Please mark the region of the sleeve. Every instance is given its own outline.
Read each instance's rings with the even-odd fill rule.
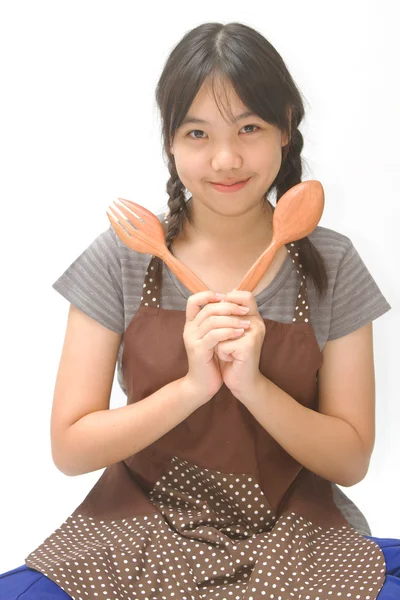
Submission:
[[[383,295],[368,269],[350,240],[350,245],[340,262],[333,291],[331,318],[328,341],[344,336],[365,325],[389,311],[391,307]]]
[[[332,483],[333,498],[336,505],[350,525],[360,533],[366,536],[371,536],[371,529],[364,515],[354,503],[336,484]]]
[[[121,262],[119,256],[116,235],[110,224],[109,229],[101,233],[66,270],[51,286],[76,307],[101,324],[111,330],[122,334],[124,330],[124,307]]]

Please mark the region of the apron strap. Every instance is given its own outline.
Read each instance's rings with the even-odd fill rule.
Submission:
[[[292,261],[296,266],[296,270],[300,277],[300,283],[297,295],[295,308],[294,311],[292,321],[298,323],[310,323],[310,313],[307,290],[306,278],[304,274],[303,267],[300,262],[299,253],[299,247],[294,243],[290,243],[286,245],[288,252],[291,257]]]

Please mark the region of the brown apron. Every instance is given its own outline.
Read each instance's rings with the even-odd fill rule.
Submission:
[[[385,579],[385,558],[379,546],[353,529],[345,519],[333,500],[331,483],[309,471],[290,456],[264,429],[247,409],[224,384],[214,397],[154,443],[136,454],[107,468],[84,500],[66,521],[24,560],[26,565],[45,574],[76,600],[100,599],[209,600],[257,600],[262,597],[286,600],[376,599]],[[125,332],[122,369],[128,404],[140,401],[167,384],[184,376],[189,370],[183,334],[186,311],[160,308],[162,285],[162,261],[152,256],[146,275],[141,304]],[[266,332],[260,358],[260,372],[303,405],[313,410],[318,410],[317,374],[323,360],[310,320],[306,282],[294,243],[286,246],[299,272],[299,290],[291,324],[265,319]]]

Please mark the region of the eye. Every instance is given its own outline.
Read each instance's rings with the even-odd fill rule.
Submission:
[[[250,124],[248,125],[243,126],[246,127],[250,127],[258,129],[259,129],[261,128],[255,125],[250,125]],[[250,131],[252,132],[248,132],[248,133],[252,133],[255,131]]]
[[[196,137],[191,136],[192,133],[205,133],[201,130],[197,129],[196,130],[192,130],[187,133],[187,136],[191,138],[192,139],[205,139],[205,138],[194,136]],[[250,125],[244,125],[242,129],[249,127],[253,128],[260,129],[260,127],[256,125],[252,125],[248,124]],[[256,131],[251,131],[247,133],[253,133]]]

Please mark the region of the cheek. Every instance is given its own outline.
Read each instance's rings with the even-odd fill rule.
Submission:
[[[263,157],[262,160],[265,166],[273,167],[280,163],[282,154],[282,149],[280,145],[276,144],[265,148],[264,152],[259,154]]]
[[[193,182],[195,183],[201,180],[204,180],[205,174],[205,169],[197,159],[193,156],[189,156],[187,155],[180,160],[176,161],[176,165],[179,177],[183,183],[188,182]]]
[[[274,177],[278,172],[281,166],[282,160],[282,151],[280,146],[276,146],[273,148],[269,148],[263,152],[260,152],[258,156],[258,172],[264,174],[267,179],[274,173]]]

